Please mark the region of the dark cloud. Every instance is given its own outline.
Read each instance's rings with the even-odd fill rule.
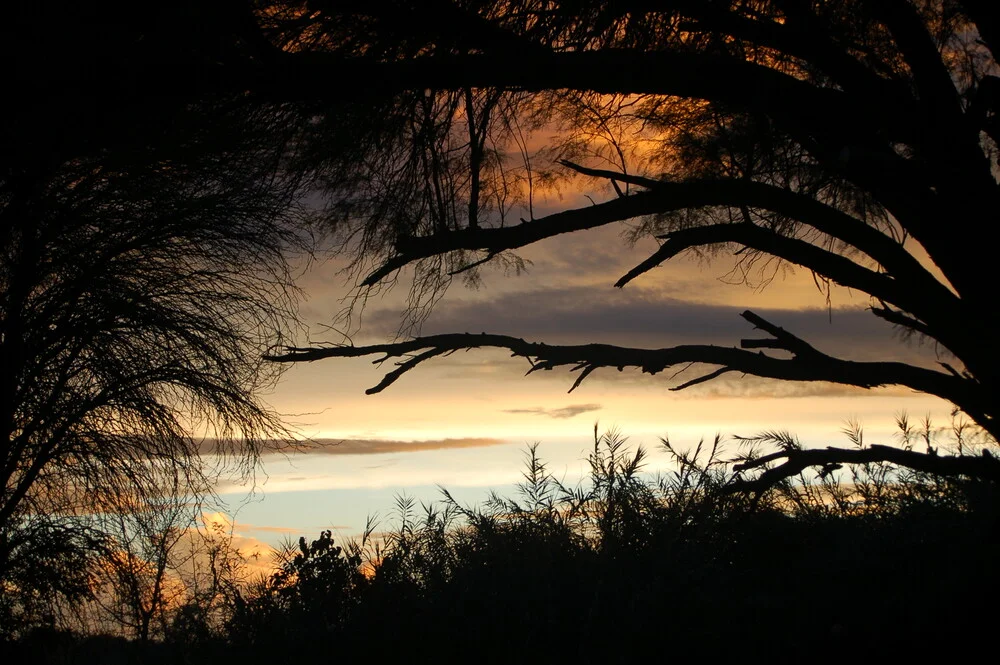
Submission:
[[[483,447],[505,444],[505,440],[492,438],[473,438],[454,438],[406,441],[398,440],[366,439],[345,439],[341,440],[327,439],[317,440],[302,449],[302,452],[313,454],[336,455],[360,455],[411,452],[445,449],[453,449]]]
[[[826,398],[835,397],[892,396],[905,396],[914,394],[911,389],[899,387],[885,387],[870,389],[821,381],[809,382],[799,382],[785,381],[735,374],[718,378],[673,394],[674,398],[708,399],[719,398],[775,399],[813,397]],[[693,369],[677,377],[678,381],[690,379],[704,373]]]
[[[515,414],[528,414],[545,416],[556,419],[567,419],[585,413],[599,410],[602,408],[600,404],[591,404],[578,404],[560,408],[548,409],[541,407],[536,407],[509,409],[502,410],[504,413]]]
[[[737,346],[742,338],[764,337],[739,316],[743,308],[683,301],[652,290],[630,287],[624,289],[583,287],[562,288],[505,294],[488,301],[443,301],[422,329],[421,334],[453,332],[486,332],[511,335],[535,341],[566,344],[603,343],[650,348],[697,343]],[[821,351],[836,356],[860,361],[893,360],[932,366],[937,359],[933,346],[902,339],[890,325],[859,307],[829,309],[754,309],[756,313],[807,341]],[[369,315],[371,330],[395,330],[396,312],[376,311]]]
[[[500,445],[508,442],[502,439],[479,437],[468,437],[410,441],[374,439],[318,439],[277,444],[263,449],[260,454],[283,454],[287,456],[299,454],[346,455],[363,455],[481,447]],[[207,439],[200,443],[199,450],[202,454],[217,454],[214,441]]]

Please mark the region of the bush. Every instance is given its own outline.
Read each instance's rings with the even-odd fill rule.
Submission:
[[[268,646],[279,660],[294,641],[297,651],[375,648],[420,659],[507,661],[536,657],[569,658],[582,662],[621,661],[639,641],[650,641],[672,655],[772,658],[777,654],[808,653],[821,660],[830,655],[820,646],[831,642],[885,656],[915,655],[931,643],[957,648],[985,640],[988,618],[970,612],[999,588],[995,562],[999,551],[996,487],[979,481],[947,480],[876,464],[827,471],[816,480],[787,481],[757,496],[732,492],[732,463],[752,456],[765,437],[748,442],[737,460],[725,460],[719,439],[685,454],[662,442],[677,462],[677,471],[653,479],[641,473],[646,454],[614,432],[598,437],[596,430],[589,482],[569,488],[548,474],[535,446],[529,447],[524,478],[516,498],[493,496],[480,508],[461,507],[445,490],[442,504],[426,507],[419,517],[413,500],[400,499],[397,529],[374,539],[370,527],[362,541],[333,548],[328,531],[296,554],[248,601],[231,638]]]

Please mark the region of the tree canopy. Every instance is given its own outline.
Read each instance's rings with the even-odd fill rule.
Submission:
[[[265,415],[237,386],[256,386],[258,354],[229,322],[274,329],[276,309],[256,306],[281,293],[280,235],[269,222],[287,214],[303,180],[325,199],[327,223],[351,255],[360,288],[379,288],[406,266],[414,269],[414,324],[456,275],[472,279],[486,261],[520,266],[517,251],[543,239],[633,220],[635,237],[656,237],[660,248],[616,282],[622,288],[684,251],[730,252],[747,266],[768,257],[810,270],[821,283],[844,285],[871,297],[871,313],[951,354],[936,367],[834,357],[751,311],[743,318],[765,334],[735,348],[703,344],[649,350],[602,345],[556,346],[499,335],[440,335],[366,347],[290,348],[269,357],[281,363],[374,354],[401,361],[373,391],[381,390],[420,363],[457,349],[496,346],[530,359],[533,371],[565,366],[580,371],[574,386],[596,369],[634,367],[653,374],[690,362],[711,367],[679,389],[731,372],[798,381],[827,381],[863,387],[900,385],[950,401],[996,438],[1000,357],[984,339],[994,322],[988,227],[997,216],[998,27],[982,0],[538,1],[438,0],[424,4],[385,0],[364,3],[231,0],[124,11],[110,3],[96,14],[76,9],[51,17],[20,8],[4,43],[7,54],[32,63],[11,73],[9,86],[20,102],[4,110],[3,208],[5,241],[4,308],[5,420],[9,435],[5,516],[17,507],[81,412],[124,430],[86,425],[108,445],[123,444],[140,422],[144,439],[177,435],[177,403],[219,415],[224,428],[254,429]],[[536,217],[535,192],[588,182],[600,196],[593,204]],[[124,376],[144,402],[111,402],[106,387]],[[64,421],[51,417],[51,406],[91,405]],[[226,299],[248,288],[266,300]],[[166,317],[160,327],[135,319],[137,314]],[[175,290],[177,276],[195,281],[191,290]],[[983,458],[983,473],[997,473],[994,460]],[[126,358],[149,360],[148,373]],[[539,148],[541,131],[556,138]],[[81,311],[97,317],[77,325]]]
[[[281,166],[297,124],[277,106],[246,105],[222,95],[151,100],[127,95],[131,75],[161,58],[185,53],[190,60],[205,59],[203,46],[179,43],[163,54],[139,16],[104,7],[33,17],[28,6],[18,6],[4,27],[4,48],[26,65],[8,73],[8,101],[0,117],[4,149],[0,155],[0,460],[0,591],[30,595],[18,570],[28,565],[39,579],[45,571],[29,556],[45,533],[64,550],[104,546],[88,518],[161,499],[165,491],[190,511],[209,486],[204,440],[216,442],[210,452],[236,454],[250,473],[261,447],[286,432],[279,418],[260,398],[260,391],[278,376],[277,368],[260,360],[267,347],[287,339],[295,324],[295,295],[287,252],[304,247],[298,230],[300,178]],[[65,556],[53,556],[48,584],[75,592],[87,562]],[[58,86],[59,76],[99,76],[105,77],[92,88]]]
[[[628,220],[640,220],[638,233],[657,237],[660,248],[616,282],[621,288],[685,251],[733,252],[747,265],[766,256],[809,270],[825,284],[836,283],[869,295],[871,314],[937,344],[946,354],[934,369],[898,361],[862,362],[834,357],[750,311],[743,317],[765,336],[741,341],[740,348],[702,345],[637,350],[600,345],[555,346],[498,335],[440,335],[369,347],[294,348],[271,358],[284,362],[376,354],[401,360],[372,391],[379,391],[421,362],[457,349],[495,346],[531,360],[533,370],[566,366],[581,372],[574,386],[598,367],[636,367],[653,374],[691,361],[715,367],[678,389],[733,372],[797,381],[826,381],[862,387],[903,386],[949,400],[996,438],[1000,357],[985,337],[994,324],[995,285],[988,268],[995,252],[988,230],[998,214],[998,23],[983,1],[928,0],[537,2],[369,2],[363,7],[338,3],[276,3],[258,12],[260,32],[273,47],[258,67],[232,68],[233,77],[263,97],[298,101],[312,112],[314,127],[300,154],[326,187],[331,223],[355,254],[362,288],[387,282],[404,266],[414,266],[417,292],[434,298],[449,280],[490,260],[516,260],[516,251],[542,239]],[[557,186],[574,175],[608,187],[606,200],[536,218],[532,214],[533,187]],[[539,151],[524,138],[539,127],[559,127],[560,137]]]

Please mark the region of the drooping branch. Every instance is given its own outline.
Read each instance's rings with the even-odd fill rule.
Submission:
[[[911,309],[905,301],[910,299],[892,278],[884,274],[875,272],[844,257],[802,240],[787,237],[751,223],[719,224],[683,229],[660,236],[665,241],[651,257],[629,272],[615,284],[621,288],[634,278],[686,250],[696,247],[724,243],[736,243],[749,248],[762,251],[787,261],[810,269],[831,279],[844,286],[855,288],[879,298]]]
[[[737,58],[706,53],[660,50],[646,52],[618,49],[566,52],[508,44],[494,46],[485,52],[457,55],[445,54],[384,61],[332,52],[300,51],[258,61],[234,61],[207,66],[203,63],[151,63],[141,72],[126,71],[130,93],[141,99],[192,97],[208,93],[231,92],[281,102],[322,102],[369,96],[377,98],[412,89],[461,90],[468,88],[534,91],[564,89],[613,94],[660,94],[711,100],[775,117],[792,135],[836,137],[842,146],[850,139],[869,135],[873,127],[902,142],[920,135],[894,104],[870,104],[867,97],[855,98],[838,90],[818,86],[776,69]],[[55,88],[83,98],[109,94],[109,82],[89,72],[53,72],[50,81],[19,80],[17,84],[27,92],[45,95]],[[337,86],[317,85],[318,81],[337,80]],[[797,112],[802,107],[814,110],[809,115]]]
[[[913,97],[905,87],[878,76],[859,61],[834,43],[828,29],[817,17],[808,3],[780,1],[775,3],[783,14],[782,21],[751,19],[729,10],[728,6],[696,0],[686,0],[672,3],[679,11],[695,20],[692,25],[685,25],[688,30],[727,34],[783,53],[816,65],[844,90],[864,96],[874,96],[880,99],[889,99],[901,111],[911,106]]]
[[[941,314],[954,310],[954,303],[946,303],[952,307],[942,310],[940,302],[923,297],[923,293],[914,293],[890,275],[873,271],[843,256],[802,240],[787,237],[751,223],[711,225],[680,230],[661,236],[665,241],[654,254],[631,270],[615,284],[619,287],[688,249],[720,243],[735,243],[747,248],[758,250],[821,274],[843,286],[860,290],[883,302],[890,302],[922,318],[942,318]],[[958,347],[957,341],[941,338],[947,346]]]
[[[648,190],[588,207],[565,211],[509,227],[469,229],[430,236],[402,238],[397,243],[397,254],[364,279],[364,285],[372,285],[404,266],[418,260],[457,250],[482,250],[494,255],[564,233],[584,230],[641,216],[714,205],[742,205],[771,211],[796,219],[868,255],[897,279],[915,286],[923,293],[925,302],[943,312],[954,312],[958,300],[896,241],[858,219],[809,196],[763,183],[735,179],[670,182],[588,168],[564,162],[569,167],[583,174],[619,180],[644,187]]]
[[[783,450],[735,465],[734,470],[740,472],[759,468],[779,459],[786,460],[775,467],[766,469],[754,479],[736,481],[727,486],[727,491],[760,493],[787,479],[795,477],[810,467],[829,467],[842,464],[865,464],[885,462],[940,476],[963,476],[996,482],[1000,482],[1000,461],[985,450],[981,456],[942,456],[932,453],[924,453],[881,445],[872,445],[865,448],[836,448]]]
[[[948,193],[949,198],[968,201],[974,204],[972,209],[981,208],[985,205],[996,205],[996,195],[988,195],[979,202],[975,199],[996,186],[991,164],[984,160],[980,142],[979,128],[967,122],[961,93],[956,87],[952,72],[943,58],[926,22],[920,15],[918,8],[906,0],[881,0],[872,6],[892,34],[893,40],[912,73],[922,110],[916,117],[925,117],[927,124],[922,143],[926,151],[926,159],[949,165],[942,170],[936,184],[939,191]]]
[[[916,7],[906,0],[880,0],[872,5],[880,19],[884,22],[912,73],[921,99],[932,104],[936,114],[951,114],[939,116],[939,120],[959,125],[962,109],[960,95],[945,64]],[[951,131],[952,127],[940,127],[939,132]]]
[[[645,192],[639,195],[620,198],[595,206],[557,213],[532,221],[527,221],[510,227],[469,229],[426,236],[402,238],[397,241],[396,254],[366,278],[361,285],[368,286],[373,285],[399,269],[413,262],[457,250],[483,250],[494,254],[523,247],[559,234],[594,228],[614,222],[656,213],[667,204],[662,195]]]
[[[531,365],[528,373],[565,366],[588,375],[597,369],[635,367],[648,374],[657,374],[669,368],[694,363],[714,365],[724,370],[768,378],[797,381],[824,381],[867,388],[896,385],[935,395],[954,403],[989,430],[992,420],[989,404],[973,380],[964,377],[896,362],[861,362],[839,359],[820,352],[796,336],[746,310],[742,317],[771,337],[743,340],[740,348],[705,345],[686,345],[657,349],[640,349],[601,344],[571,345],[549,345],[504,335],[459,333],[425,336],[406,341],[365,346],[290,347],[265,359],[276,362],[307,362],[330,358],[360,357],[379,354],[376,365],[395,358],[397,367],[386,375],[380,383],[366,391],[370,395],[382,391],[420,363],[445,353],[487,347],[507,349],[514,356],[528,359]],[[747,349],[770,349],[790,353],[791,358],[781,358]],[[701,382],[696,380],[680,385],[679,389]],[[714,377],[724,372],[717,370],[710,375]]]
[[[884,273],[879,273],[864,267],[845,257],[804,241],[787,237],[753,224],[739,223],[714,225],[681,230],[662,236],[666,240],[654,254],[619,280],[616,286],[621,286],[638,275],[656,266],[689,248],[719,243],[732,242],[751,249],[758,250],[821,274],[843,286],[859,290],[870,295],[882,303],[891,303],[909,313],[894,317],[884,315],[884,309],[873,309],[874,313],[891,322],[903,325],[932,337],[960,357],[964,357],[975,340],[971,340],[965,332],[954,327],[960,305],[954,297],[940,298],[926,297],[924,292],[914,291],[911,284]]]
[[[426,86],[437,90],[492,87],[530,91],[572,89],[606,93],[668,94],[754,105],[758,110],[788,118],[798,126],[817,126],[821,118],[803,118],[791,108],[801,103],[820,110],[820,115],[832,121],[840,111],[860,112],[866,119],[841,117],[841,121],[861,129],[872,114],[881,114],[884,110],[852,104],[848,97],[831,89],[823,89],[771,68],[746,61],[700,53],[663,51],[643,52],[610,49],[597,51],[539,53],[513,49],[473,55],[424,57],[390,62],[345,57],[332,53],[303,52],[289,55],[280,66],[268,71],[246,71],[251,88],[287,99],[314,99],[345,92],[319,89],[313,84],[337,71],[348,91],[394,91]],[[898,124],[894,131],[904,129]]]
[[[920,236],[922,220],[939,205],[925,176],[908,160],[894,153],[888,143],[920,144],[923,136],[921,127],[912,121],[916,114],[901,110],[893,103],[871,104],[869,95],[852,94],[803,80],[792,73],[738,58],[705,53],[604,49],[595,51],[538,53],[517,50],[461,55],[437,55],[390,62],[346,57],[336,53],[302,52],[288,55],[280,64],[266,68],[230,68],[220,74],[231,79],[226,85],[280,101],[320,101],[364,94],[383,96],[410,89],[460,90],[468,87],[528,91],[567,89],[612,94],[644,94],[677,96],[705,100],[773,118],[777,125],[833,168],[845,168],[850,176],[873,187],[903,225],[914,225],[913,234]],[[335,91],[314,82],[333,77],[339,81]],[[848,147],[851,155],[868,155],[841,164],[838,159]]]

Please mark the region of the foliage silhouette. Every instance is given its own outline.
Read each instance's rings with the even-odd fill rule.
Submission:
[[[8,562],[4,576],[0,581],[0,642],[19,636],[26,627],[42,627],[54,629],[71,619],[75,608],[91,597],[91,572],[105,543],[104,535],[82,525],[68,524],[60,520],[42,516],[33,516],[18,526],[18,530],[3,533],[0,543],[4,560]]]
[[[984,481],[936,476],[880,462],[852,465],[777,483],[754,497],[729,491],[735,465],[760,456],[759,446],[795,443],[786,433],[767,432],[727,454],[727,444],[716,439],[684,452],[663,441],[674,470],[653,475],[642,469],[647,453],[631,447],[619,432],[595,434],[588,479],[570,487],[547,472],[536,445],[528,448],[523,480],[515,497],[493,496],[480,507],[463,507],[444,490],[442,503],[420,507],[410,498],[399,497],[394,528],[379,534],[371,522],[360,539],[336,547],[328,530],[312,541],[303,538],[279,551],[274,573],[229,595],[230,608],[194,635],[146,644],[39,631],[5,647],[47,663],[121,656],[140,663],[213,662],[220,658],[265,658],[279,663],[369,650],[375,659],[402,655],[419,660],[505,662],[531,657],[572,658],[587,663],[631,659],[644,643],[679,658],[738,657],[756,663],[804,653],[821,662],[841,660],[843,648],[874,657],[913,657],[938,649],[959,656],[991,645],[991,613],[973,611],[997,589],[996,555],[1000,554],[997,485]],[[915,427],[900,417],[900,441],[946,447],[942,432],[925,423]],[[856,447],[864,447],[859,426],[846,428]]]
[[[933,368],[835,358],[749,311],[743,317],[767,337],[742,341],[741,349],[694,345],[659,350],[552,346],[496,335],[444,335],[369,347],[293,348],[271,359],[285,362],[375,354],[402,360],[375,392],[424,361],[464,347],[497,346],[532,360],[532,371],[570,366],[584,379],[599,367],[637,367],[654,374],[692,361],[719,367],[678,389],[734,371],[791,380],[903,386],[950,400],[996,441],[1000,361],[983,335],[994,326],[993,246],[983,232],[997,212],[997,23],[982,0],[668,1],[538,3],[534,0],[346,3],[274,1],[173,4],[147,13],[103,5],[92,22],[84,10],[14,9],[1,41],[7,61],[30,61],[9,74],[0,165],[2,419],[4,488],[0,503],[0,603],[7,618],[53,627],[56,598],[86,596],[85,559],[100,535],[74,528],[73,516],[103,510],[122,497],[148,502],[174,477],[192,491],[204,480],[191,428],[214,428],[222,450],[249,456],[279,425],[254,392],[271,378],[259,354],[286,335],[291,301],[285,259],[303,180],[315,176],[364,294],[414,266],[413,327],[456,275],[472,281],[486,260],[523,268],[515,251],[546,238],[634,219],[633,236],[662,240],[658,250],[617,282],[621,288],[683,251],[732,251],[747,273],[783,262],[870,295],[873,314],[948,351],[957,359]],[[667,632],[676,653],[765,657],[826,647],[833,640],[897,657],[920,652],[929,636],[955,649],[987,638],[990,617],[960,613],[996,590],[997,533],[993,455],[951,455],[873,447],[803,451],[791,437],[774,432],[779,454],[745,453],[735,482],[714,444],[691,457],[675,451],[681,471],[650,485],[639,476],[643,458],[614,437],[596,437],[590,487],[562,488],[532,450],[521,496],[470,509],[449,500],[417,521],[404,501],[399,532],[343,549],[328,534],[291,552],[280,572],[234,600],[228,627],[235,648],[260,649],[286,661],[289,634],[302,652],[376,645],[421,656],[498,660],[548,655],[607,662],[644,636]],[[575,179],[597,183],[610,198],[544,217],[534,215],[534,196]],[[561,129],[546,150],[532,148],[539,129]],[[729,619],[726,644],[718,640],[720,616]],[[809,464],[821,469],[818,483],[802,475]]]
[[[317,540],[307,543],[305,537],[300,538],[297,546],[287,545],[277,553],[278,569],[268,578],[259,580],[248,597],[237,596],[227,635],[237,643],[245,641],[281,650],[291,643],[310,640],[322,635],[334,634],[344,629],[367,584],[367,579],[361,571],[362,559],[355,553],[347,553],[340,547],[334,545],[331,532],[323,531]]]
[[[931,648],[970,649],[989,643],[988,616],[962,611],[999,582],[989,561],[999,552],[995,484],[937,477],[878,462],[832,470],[821,478],[778,483],[754,499],[727,491],[734,463],[756,453],[748,447],[731,460],[718,440],[682,454],[664,441],[664,450],[673,455],[676,471],[653,477],[642,472],[643,450],[630,448],[620,433],[596,434],[589,481],[569,488],[547,473],[535,447],[529,448],[523,482],[516,498],[493,497],[479,508],[462,507],[445,490],[443,503],[419,513],[412,499],[400,498],[394,531],[340,548],[329,547],[327,532],[296,556],[293,567],[302,569],[318,551],[336,575],[288,577],[288,566],[274,575],[280,584],[263,585],[227,629],[234,646],[248,642],[280,659],[295,642],[297,655],[322,654],[332,643],[346,650],[377,646],[378,653],[406,653],[408,657],[503,662],[526,657],[565,657],[587,662],[622,660],[646,640],[678,657],[741,657],[756,661],[802,652],[826,662],[822,644],[877,655],[913,656]],[[310,599],[311,618],[298,605],[282,605],[290,583]],[[329,608],[336,608],[337,621],[329,622]]]
[[[946,361],[932,368],[893,361],[863,362],[834,357],[751,311],[742,316],[765,336],[741,341],[741,349],[707,345],[638,350],[604,345],[554,346],[501,335],[436,335],[377,345],[290,348],[271,357],[280,363],[372,355],[398,363],[371,392],[379,392],[420,363],[459,349],[498,347],[531,361],[531,371],[567,367],[579,372],[574,388],[595,369],[634,367],[653,374],[692,363],[715,366],[677,390],[732,372],[796,381],[825,381],[863,387],[899,385],[948,400],[996,438],[1000,359],[982,331],[992,328],[995,285],[988,271],[996,247],[981,238],[981,223],[999,211],[997,175],[997,22],[981,2],[953,0],[710,1],[540,3],[532,1],[457,1],[416,8],[393,2],[354,4],[277,2],[259,15],[260,34],[273,43],[272,62],[246,75],[261,95],[310,103],[316,124],[300,155],[326,187],[331,223],[353,255],[362,294],[389,282],[407,265],[414,269],[410,324],[418,324],[454,275],[472,279],[484,261],[502,260],[519,270],[516,250],[557,235],[633,220],[632,238],[655,237],[660,248],[616,283],[621,288],[682,252],[732,253],[741,273],[766,282],[783,263],[809,270],[824,290],[835,283],[869,295],[872,314],[946,352]],[[538,188],[560,187],[573,177],[603,186],[605,199],[536,219],[531,200]],[[843,463],[844,452],[786,452],[791,466]],[[995,478],[1000,463],[990,457],[962,461],[966,472]],[[919,451],[896,461],[946,471],[946,462]],[[532,129],[555,134],[544,151],[532,151]],[[333,71],[339,80],[336,93],[313,82]]]
[[[183,6],[159,9],[159,23],[144,13],[110,5],[38,9],[21,2],[4,19],[2,47],[9,62],[24,62],[9,73],[9,99],[0,116],[4,148],[0,163],[0,448],[0,576],[5,593],[35,593],[16,572],[18,551],[40,518],[69,525],[114,513],[124,504],[156,503],[165,488],[187,501],[200,500],[214,470],[199,453],[219,453],[248,477],[253,472],[261,446],[288,433],[260,395],[280,374],[259,359],[264,351],[294,331],[296,297],[288,257],[307,248],[300,202],[303,176],[286,168],[288,146],[298,129],[297,116],[276,106],[250,105],[217,95],[149,100],[128,92],[161,61],[204,62],[212,50],[189,33],[169,33],[183,23]],[[80,80],[64,88],[54,82],[62,75]]]

